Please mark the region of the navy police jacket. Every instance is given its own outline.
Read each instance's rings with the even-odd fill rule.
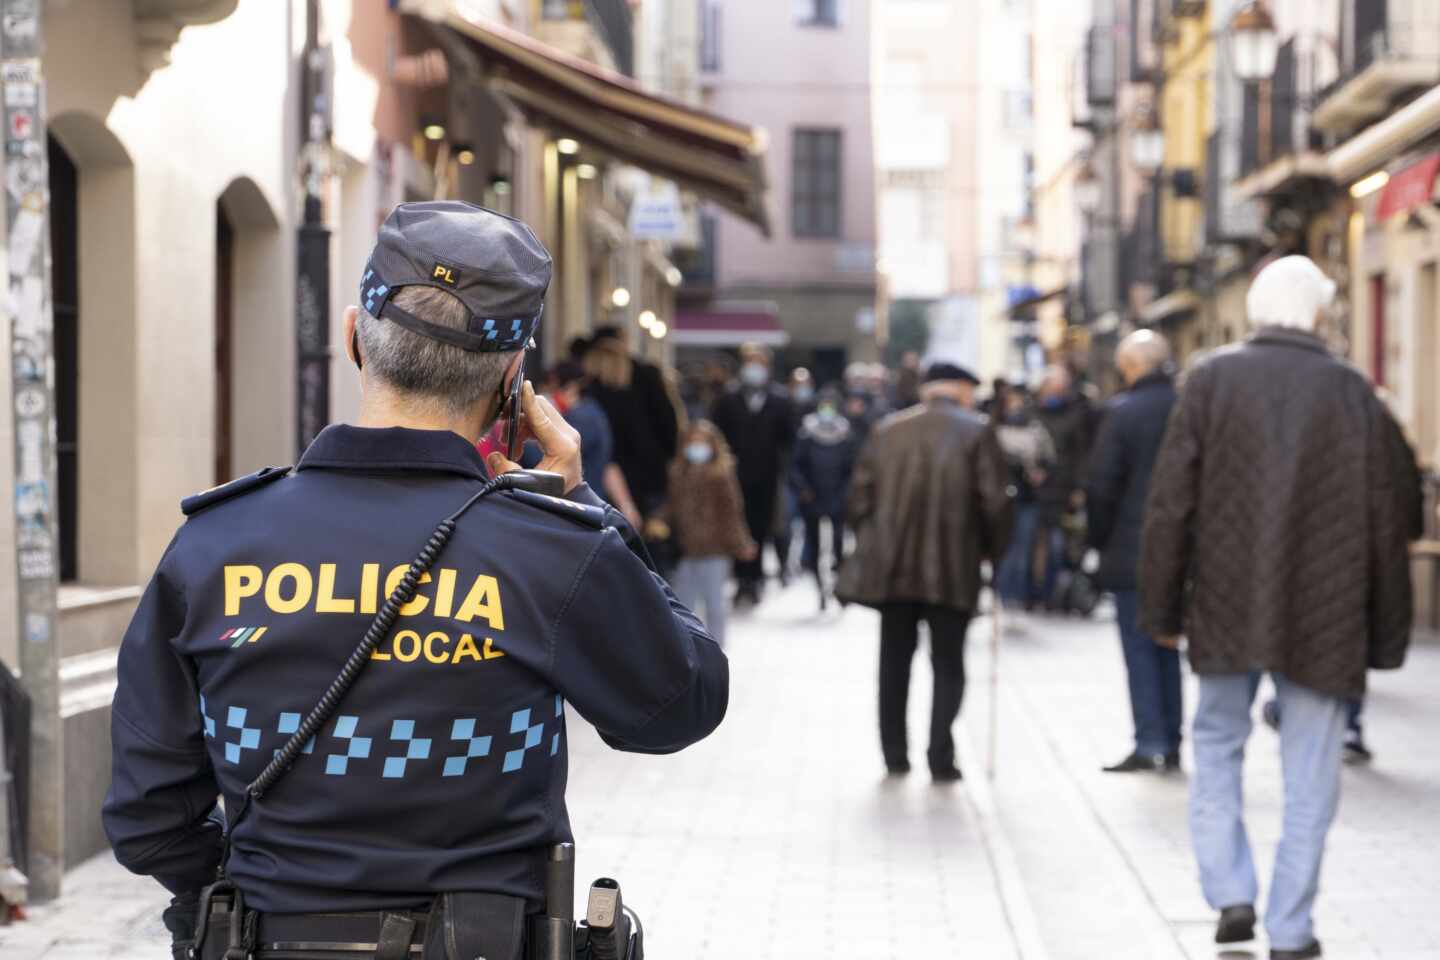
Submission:
[[[414,907],[445,891],[489,891],[525,897],[535,910],[543,901],[543,864],[548,845],[572,839],[566,808],[566,701],[618,750],[672,753],[708,735],[724,717],[728,695],[728,661],[700,622],[627,545],[614,517],[583,485],[566,501],[518,493],[493,494],[471,508],[347,696],[287,774],[248,811],[235,830],[229,873],[256,910],[289,913]],[[312,443],[295,470],[257,474],[185,502],[187,519],[164,554],[123,640],[113,712],[113,781],[102,816],[120,863],[180,894],[213,880],[222,848],[217,793],[230,810],[325,690],[435,526],[473,494],[487,475],[471,444],[451,432],[330,426]]]

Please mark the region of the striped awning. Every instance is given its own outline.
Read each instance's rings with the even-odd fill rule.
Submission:
[[[673,342],[678,346],[737,347],[748,342],[769,346],[784,346],[790,341],[773,309],[752,308],[747,309],[702,311],[684,311],[677,314],[671,336]]]

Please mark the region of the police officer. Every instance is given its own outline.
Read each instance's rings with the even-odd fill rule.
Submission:
[[[578,437],[527,381],[523,389],[523,433],[545,452],[539,468],[563,474],[566,500],[519,492],[489,496],[460,517],[455,532],[350,690],[283,779],[241,816],[230,838],[227,874],[257,918],[251,943],[377,943],[375,956],[404,956],[424,940],[427,912],[439,895],[465,891],[492,895],[490,916],[510,925],[506,947],[487,946],[489,960],[518,955],[522,917],[540,910],[546,848],[572,838],[566,810],[566,701],[615,749],[652,753],[675,752],[711,733],[725,715],[728,693],[728,661],[700,622],[647,566],[626,523],[581,482]],[[266,469],[183,501],[185,521],[166,550],[122,642],[113,712],[113,779],[102,817],[117,858],[132,871],[155,877],[177,897],[166,920],[180,942],[192,933],[196,893],[215,878],[224,845],[217,793],[233,819],[253,781],[325,690],[438,522],[471,497],[488,478],[475,444],[500,415],[538,321],[551,273],[550,257],[525,224],[471,205],[449,201],[402,204],[386,220],[361,284],[361,304],[345,312],[347,350],[360,372],[362,403],[358,422],[325,428],[293,469]],[[498,452],[488,465],[490,473],[516,469]]]

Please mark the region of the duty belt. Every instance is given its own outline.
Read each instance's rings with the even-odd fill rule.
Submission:
[[[356,960],[361,957],[379,960],[412,960],[423,954],[429,916],[427,911],[375,911],[336,913],[290,914],[235,913],[233,901],[222,896],[213,900],[197,955],[202,960]]]

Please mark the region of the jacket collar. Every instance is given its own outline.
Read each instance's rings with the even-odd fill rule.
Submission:
[[[1276,345],[1307,349],[1326,354],[1331,352],[1317,334],[1295,328],[1275,326],[1266,326],[1255,331],[1249,338],[1249,342],[1254,343]]]
[[[1149,387],[1164,385],[1167,386],[1172,384],[1172,377],[1164,371],[1155,371],[1140,378],[1128,388],[1132,393]]]
[[[457,434],[447,430],[420,430],[404,428],[366,428],[345,424],[327,426],[307,448],[296,469],[323,468],[372,472],[410,471],[451,473],[486,481],[488,474],[479,453],[473,445]]]

